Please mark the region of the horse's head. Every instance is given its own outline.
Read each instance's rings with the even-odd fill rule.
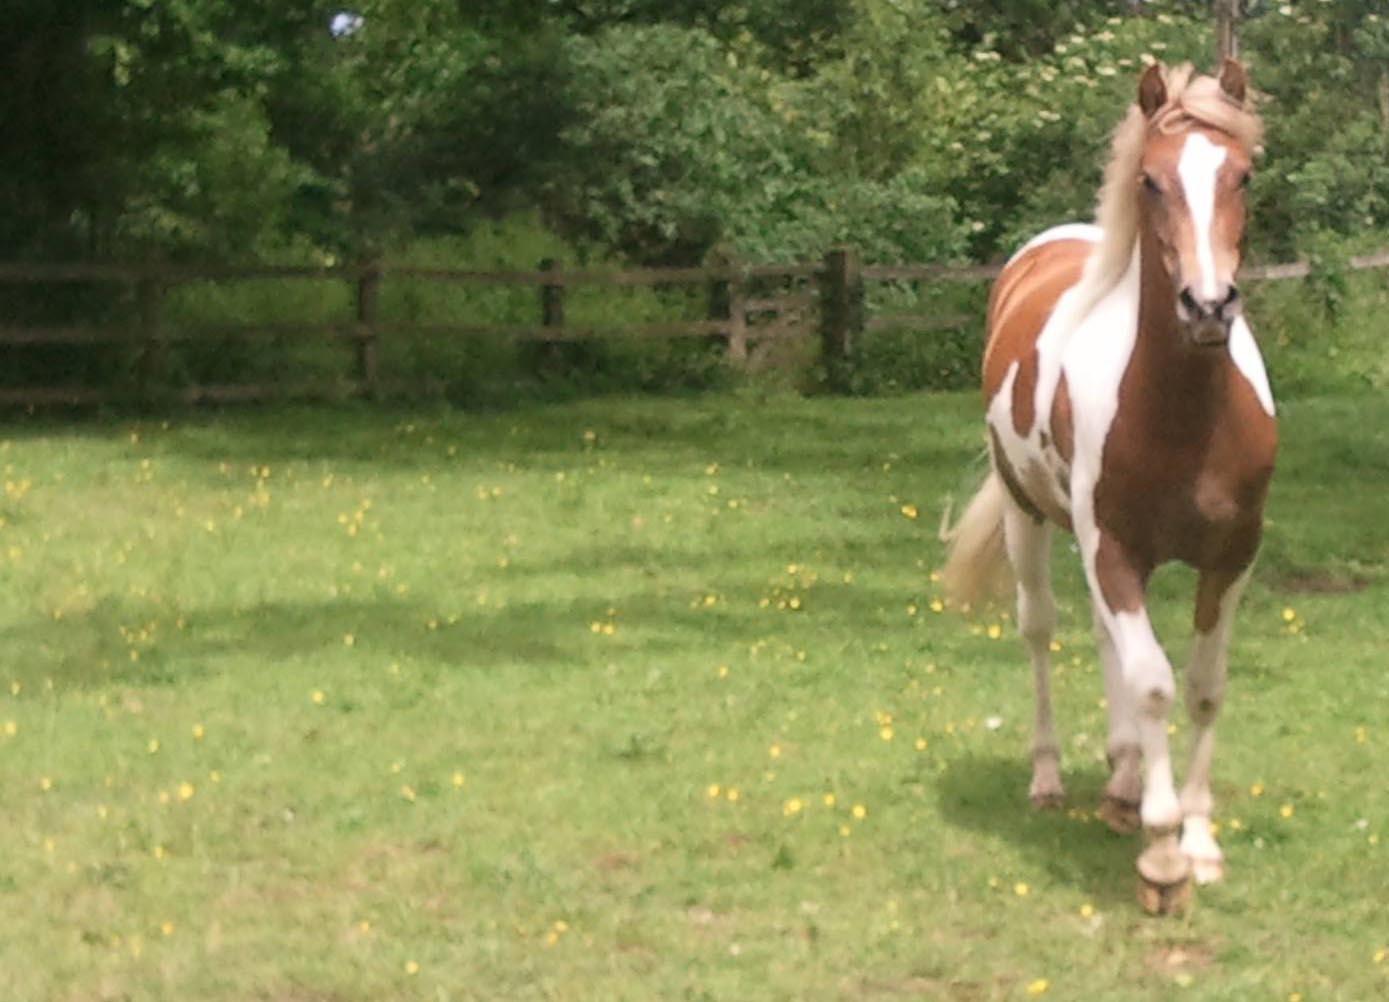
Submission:
[[[1245,219],[1245,190],[1250,180],[1252,152],[1234,133],[1218,128],[1222,103],[1231,114],[1244,115],[1247,82],[1244,68],[1235,60],[1226,60],[1213,87],[1209,78],[1202,78],[1210,93],[1197,95],[1195,80],[1179,104],[1169,101],[1169,79],[1159,65],[1151,65],[1140,80],[1138,105],[1148,124],[1137,178],[1140,226],[1155,245],[1175,296],[1174,310],[1181,329],[1194,345],[1219,346],[1228,341],[1231,325],[1242,309],[1235,277],[1239,266]],[[1188,106],[1202,100],[1217,113],[1211,116],[1189,114]]]

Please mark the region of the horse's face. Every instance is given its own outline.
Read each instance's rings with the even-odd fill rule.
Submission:
[[[1211,128],[1191,127],[1169,131],[1154,129],[1145,145],[1139,178],[1141,212],[1146,230],[1156,241],[1176,299],[1174,306],[1180,327],[1194,345],[1223,346],[1242,307],[1235,278],[1239,266],[1245,219],[1245,193],[1251,174],[1250,154],[1231,136]],[[1228,60],[1219,83],[1234,100],[1244,102],[1244,73],[1237,63]],[[1162,88],[1160,76],[1149,73],[1140,86],[1140,105],[1150,116],[1160,109],[1167,95],[1150,90],[1153,79]]]

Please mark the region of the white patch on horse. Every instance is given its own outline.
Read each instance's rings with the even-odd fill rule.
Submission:
[[[1077,488],[1085,483],[1091,487],[1098,481],[1104,444],[1118,408],[1119,387],[1136,343],[1140,289],[1139,252],[1135,246],[1128,268],[1117,284],[1095,302],[1069,333],[1062,348],[1061,372],[1066,376],[1074,420],[1073,496],[1078,503]],[[1088,298],[1078,285],[1073,291],[1081,302]]]
[[[1033,453],[1029,443],[1030,435],[1025,438],[1016,433],[1012,416],[1013,389],[1021,366],[1015,360],[1010,365],[997,393],[990,402],[986,414],[987,423],[994,430],[998,443],[1004,454],[1001,458],[1014,472],[1020,478],[1030,466]]]
[[[1098,244],[1102,240],[1103,233],[1100,227],[1092,223],[1070,223],[1053,227],[1034,237],[1015,252],[1009,259],[1010,264],[1027,252],[1041,245],[1061,240],[1082,240]]]
[[[1208,301],[1216,299],[1219,294],[1212,242],[1212,230],[1216,193],[1216,178],[1220,167],[1228,157],[1228,150],[1223,146],[1213,143],[1203,133],[1193,132],[1184,145],[1177,169],[1194,227],[1197,259],[1200,272],[1199,297]]]
[[[1268,378],[1261,355],[1251,331],[1243,316],[1234,319],[1231,328],[1228,349],[1236,367],[1253,388],[1265,412],[1272,417],[1275,412],[1275,406]]]

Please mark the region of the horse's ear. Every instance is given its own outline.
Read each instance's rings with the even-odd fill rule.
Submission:
[[[1223,61],[1218,80],[1222,91],[1237,104],[1243,105],[1245,101],[1247,92],[1247,73],[1243,65],[1237,60],[1227,57]]]
[[[1167,102],[1167,92],[1162,65],[1156,62],[1149,65],[1140,80],[1138,94],[1138,104],[1144,115],[1150,117]]]

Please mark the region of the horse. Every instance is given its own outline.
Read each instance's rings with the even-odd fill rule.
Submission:
[[[943,574],[948,592],[961,602],[977,597],[982,584],[1010,566],[1016,583],[1017,623],[1034,671],[1035,712],[1030,799],[1038,807],[1057,806],[1064,796],[1050,693],[1050,645],[1057,618],[1048,568],[1052,528],[1073,531],[1084,567],[1107,697],[1109,774],[1099,814],[1115,832],[1145,834],[1137,863],[1140,903],[1152,914],[1182,910],[1190,900],[1191,884],[1220,880],[1225,863],[1212,829],[1211,771],[1215,724],[1225,692],[1232,621],[1261,540],[1263,507],[1274,467],[1278,431],[1269,381],[1236,286],[1245,222],[1245,193],[1262,133],[1241,63],[1226,59],[1215,77],[1152,63],[1141,76],[1136,100],[1114,133],[1094,224],[1059,225],[1030,240],[1008,261],[990,291],[982,375],[991,469],[954,529]],[[1172,667],[1153,631],[1145,605],[1147,583],[1157,566],[1177,559],[1197,570],[1193,641],[1186,673],[1185,702],[1194,729],[1187,779],[1178,795],[1169,754],[1168,719],[1176,694]]]

